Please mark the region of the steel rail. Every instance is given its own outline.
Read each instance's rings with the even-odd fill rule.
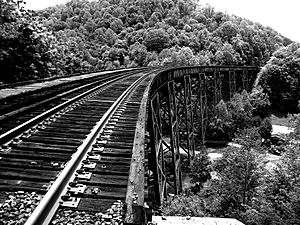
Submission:
[[[107,71],[103,71],[96,77],[91,77],[78,80],[73,80],[66,83],[67,84],[73,84],[79,81],[90,82],[80,87],[76,87],[55,96],[30,105],[29,106],[25,106],[19,109],[4,113],[5,114],[0,115],[0,123],[2,120],[6,120],[10,117],[11,117],[15,116],[19,114],[43,105],[52,101],[54,101],[74,92],[94,85],[101,82],[104,82],[118,76],[119,73],[122,72],[128,73],[132,71],[139,71],[144,70],[146,69],[137,68],[135,69],[128,69],[116,70],[111,72]],[[47,88],[43,88],[39,91],[46,91],[52,88],[50,87],[45,87]],[[62,82],[61,84],[53,87],[58,87],[63,86]],[[36,90],[29,93],[34,93],[38,92],[38,90]],[[88,73],[84,73],[81,75],[88,74]],[[107,75],[112,75],[108,78]],[[93,79],[98,78],[98,80]],[[100,77],[101,79],[100,81],[99,79]],[[0,101],[2,100],[4,99],[0,99]],[[94,73],[89,73],[92,74],[94,74]],[[6,97],[9,98],[11,97]]]
[[[93,81],[92,83],[89,83],[82,86],[74,88],[70,90],[69,90],[50,98],[48,98],[39,102],[33,104],[29,106],[26,106],[16,110],[9,112],[6,113],[0,116],[0,121],[16,115],[17,114],[18,114],[21,112],[27,111],[30,109],[32,109],[45,104],[49,102],[53,101],[57,99],[63,98],[63,97],[68,95],[72,93],[73,92],[80,91],[80,90],[94,85],[98,83],[107,81],[108,80],[112,78],[106,77],[102,80]]]
[[[73,89],[67,91],[50,98],[48,98],[39,102],[33,104],[29,106],[26,106],[21,108],[4,114],[0,116],[0,121],[16,115],[22,112],[29,111],[27,110],[33,109],[39,106],[46,105],[44,104],[49,103],[52,101],[63,98],[63,97],[68,95],[72,93],[72,92],[79,91],[90,86],[95,85],[95,83],[99,83],[110,79],[108,78],[107,78],[100,81],[95,81],[92,83],[87,84],[83,86],[77,87]]]
[[[89,74],[94,73],[101,73],[106,74],[110,73],[112,74],[120,72],[134,71],[139,70],[146,68],[151,68],[149,67],[133,67],[124,69],[104,70],[99,70],[84,72],[79,73],[75,73],[67,75],[56,77],[51,77],[38,79],[20,82],[3,84],[0,85],[0,89],[9,88],[13,88],[17,86],[21,86],[29,84],[33,84],[39,82],[44,82],[51,81],[56,79],[67,78],[71,78],[77,76]],[[154,66],[153,68],[155,68]]]
[[[106,82],[83,93],[70,99],[65,102],[60,104],[49,110],[45,112],[14,128],[1,135],[0,136],[0,145],[4,144],[8,142],[12,139],[20,135],[27,130],[41,122],[52,115],[63,109],[82,98],[97,90],[106,86],[109,84],[126,77],[129,75],[127,74],[122,76],[121,76]]]
[[[119,98],[118,98],[95,126],[87,137],[79,147],[65,167],[59,176],[52,185],[32,214],[24,225],[45,225],[49,224],[52,218],[59,206],[59,202],[62,196],[67,193],[68,184],[71,180],[75,178],[75,173],[79,168],[82,162],[91,148],[99,134],[101,133],[106,124],[122,102],[148,75],[150,73],[147,73],[136,80],[130,87],[125,90]]]

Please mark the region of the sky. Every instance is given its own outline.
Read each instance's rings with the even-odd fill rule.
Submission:
[[[218,12],[219,11],[225,12],[230,15],[233,14],[250,20],[254,22],[257,22],[265,26],[268,26],[274,29],[286,37],[287,37],[294,41],[300,42],[300,28],[299,24],[300,20],[300,0],[232,0],[197,0],[202,5],[208,4],[215,8]],[[70,0],[25,0],[28,9],[36,10],[41,9],[58,4],[62,4]]]

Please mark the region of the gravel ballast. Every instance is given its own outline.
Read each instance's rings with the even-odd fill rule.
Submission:
[[[42,196],[34,192],[31,193],[20,191],[16,192],[8,192],[6,193],[8,197],[4,202],[0,203],[0,225],[23,225],[41,200]]]
[[[118,225],[123,224],[123,213],[124,215],[123,207],[123,203],[119,200],[118,200],[108,209],[106,213],[102,213],[81,211],[76,211],[68,209],[62,209],[58,210],[58,212],[52,222],[51,225]]]

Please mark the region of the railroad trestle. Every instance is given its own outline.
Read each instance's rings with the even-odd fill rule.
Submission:
[[[149,97],[147,126],[150,142],[146,147],[146,151],[148,156],[148,197],[153,205],[160,205],[168,198],[168,194],[178,194],[182,189],[182,175],[181,168],[183,163],[188,166],[191,165],[195,156],[195,150],[200,148],[205,144],[206,130],[210,113],[213,108],[221,99],[228,100],[232,97],[234,93],[239,92],[243,90],[250,91],[258,73],[258,67],[197,67],[195,68],[183,68],[167,70],[155,77],[152,83]]]

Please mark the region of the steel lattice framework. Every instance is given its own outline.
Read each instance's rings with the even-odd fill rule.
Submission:
[[[205,143],[206,126],[208,122],[209,112],[221,99],[228,100],[232,97],[234,93],[244,90],[250,91],[255,80],[259,68],[255,67],[194,67],[192,68],[182,68],[167,70],[158,75],[152,82],[148,110],[148,128],[150,143],[148,150],[148,166],[149,174],[148,179],[149,197],[154,205],[159,205],[167,198],[169,193],[177,194],[182,190],[181,161],[185,160],[190,166],[195,155],[196,139],[200,145]],[[182,155],[185,155],[184,159]]]

